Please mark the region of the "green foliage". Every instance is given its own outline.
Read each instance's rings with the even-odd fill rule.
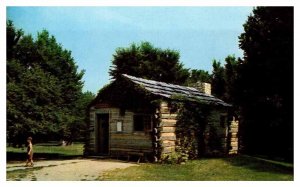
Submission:
[[[217,97],[221,99],[225,98],[224,97],[223,95],[225,92],[225,71],[223,66],[221,66],[221,63],[216,61],[217,60],[213,60],[213,64],[212,81],[212,94]]]
[[[293,32],[293,7],[256,7],[244,25],[244,32],[240,36],[240,48],[244,50],[244,59],[239,68],[239,94],[238,102],[241,108],[243,120],[241,132],[244,147],[247,152],[282,156],[292,158],[293,152],[293,39],[294,41]]]
[[[160,98],[150,93],[143,88],[139,85],[137,85],[131,81],[123,77],[119,77],[118,79],[109,84],[105,86],[100,90],[99,91],[97,96],[95,100],[93,101],[97,102],[110,104],[113,106],[127,110],[127,109],[138,112],[149,112],[153,113],[159,102],[156,101]]]
[[[177,164],[179,163],[180,155],[178,152],[173,152],[170,154],[163,154],[160,159],[160,163],[167,164]]]
[[[207,144],[211,151],[212,150],[221,150],[222,148],[221,142],[221,138],[217,133],[217,129],[215,127],[211,126],[209,129],[209,133],[208,142]]]
[[[118,48],[113,56],[112,65],[110,69],[110,75],[115,79],[119,78],[121,74],[127,74],[138,77],[154,80],[177,84],[182,84],[185,82],[189,75],[188,69],[183,68],[183,64],[179,62],[180,55],[178,51],[167,49],[163,49],[157,48],[148,42],[141,42],[141,45],[133,44],[127,48]]]
[[[211,83],[212,79],[212,77],[209,73],[208,71],[193,69],[189,71],[190,75],[187,80],[186,83],[188,85],[192,85],[198,82],[202,82]]]
[[[184,157],[186,153],[189,159],[193,159],[203,155],[205,153],[204,132],[208,125],[207,118],[210,112],[210,105],[200,105],[187,103],[181,105],[177,118],[176,136],[177,140],[176,145],[176,151]]]
[[[234,55],[230,55],[225,58],[225,87],[224,100],[228,102],[228,103],[232,103],[235,104],[236,102],[236,97],[238,97],[236,93],[237,93],[238,86],[237,82],[238,76],[238,68],[239,64],[241,61],[241,59],[236,59]]]
[[[236,82],[238,74],[237,72],[240,59],[236,59],[234,55],[228,55],[225,59],[225,64],[223,67],[220,62],[215,61],[217,60],[213,60],[213,65],[212,63],[213,68],[212,79],[212,94],[222,99],[227,102],[232,103],[234,100],[235,93],[234,91],[236,88]]]
[[[49,35],[48,31],[44,30],[38,34],[37,38],[33,39],[30,35],[24,35],[23,31],[16,29],[11,21],[7,21],[7,26],[7,137],[9,142],[14,142],[14,144],[21,144],[26,140],[26,136],[34,136],[34,140],[42,140],[62,138],[73,139],[75,135],[74,128],[80,124],[84,123],[84,117],[85,113],[81,113],[84,109],[83,103],[79,101],[85,97],[81,92],[83,84],[81,80],[84,73],[83,71],[79,71],[72,57],[70,51],[64,49],[61,45],[57,43],[55,37]]]

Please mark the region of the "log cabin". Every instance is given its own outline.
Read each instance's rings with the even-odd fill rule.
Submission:
[[[176,151],[176,144],[177,138],[176,133],[178,110],[172,103],[176,103],[185,102],[200,105],[209,105],[212,110],[207,117],[209,127],[204,131],[205,145],[209,144],[210,129],[214,128],[215,132],[221,139],[221,147],[217,151],[225,154],[236,154],[238,150],[238,121],[231,117],[228,112],[231,105],[211,95],[211,86],[207,83],[197,83],[195,87],[189,87],[140,78],[125,74],[123,74],[111,83],[100,90],[96,98],[92,101],[88,107],[89,122],[87,127],[88,131],[87,141],[85,147],[85,155],[105,155],[113,157],[136,155],[143,156],[154,161],[159,160],[163,155],[167,155]],[[217,152],[206,147],[205,153]]]

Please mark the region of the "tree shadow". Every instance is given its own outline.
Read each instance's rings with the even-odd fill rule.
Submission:
[[[82,158],[84,156],[82,155],[68,155],[57,153],[34,153],[34,155],[33,159],[36,160],[62,160],[78,158]],[[7,158],[7,161],[22,161],[27,159],[27,154],[25,153],[12,152],[8,151],[6,154]]]
[[[293,166],[278,163],[261,159],[260,159],[253,157],[241,155],[239,155],[237,156],[224,157],[223,160],[228,163],[234,166],[247,168],[259,172],[282,173],[280,174],[293,174],[294,172],[294,170]]]

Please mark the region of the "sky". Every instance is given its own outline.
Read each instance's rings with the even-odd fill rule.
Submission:
[[[90,91],[96,94],[104,85],[110,82],[109,70],[114,52],[119,47],[128,47],[133,43],[139,43],[143,41],[150,41],[154,46],[164,49],[168,48],[180,51],[180,62],[184,63],[184,68],[201,69],[211,72],[213,59],[219,60],[223,63],[226,56],[231,55],[238,57],[243,57],[243,52],[238,45],[238,37],[243,31],[243,25],[252,11],[253,7],[144,7],[34,7],[7,7],[7,19],[12,20],[17,28],[22,28],[26,34],[32,34],[35,38],[38,32],[44,29],[48,30],[65,49],[72,51],[72,56],[78,66],[78,70],[85,70],[83,91]]]

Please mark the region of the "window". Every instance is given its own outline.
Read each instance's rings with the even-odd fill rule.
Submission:
[[[134,116],[134,131],[147,131],[151,130],[151,115],[141,114],[137,114],[135,115]]]
[[[122,132],[123,126],[123,125],[122,121],[117,121],[117,132]]]

